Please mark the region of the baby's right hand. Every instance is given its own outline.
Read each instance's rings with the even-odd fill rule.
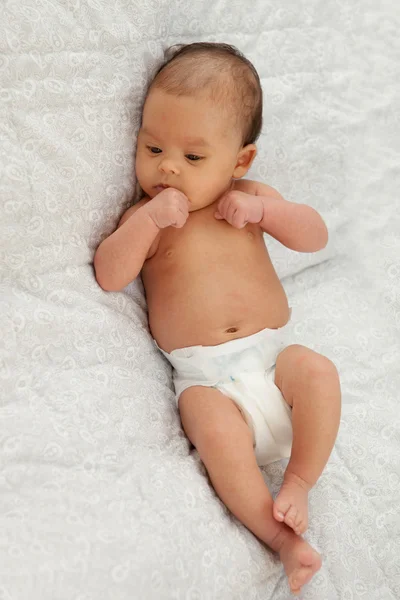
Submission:
[[[189,213],[188,206],[189,206],[187,197],[181,192],[174,188],[166,188],[143,206],[158,228],[161,229],[171,226],[178,228],[183,227],[187,220]]]

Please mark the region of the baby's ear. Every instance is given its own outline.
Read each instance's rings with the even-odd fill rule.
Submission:
[[[255,157],[257,153],[257,147],[253,144],[248,144],[241,149],[238,154],[237,159],[236,165],[234,169],[232,177],[238,179],[244,176],[250,168]]]

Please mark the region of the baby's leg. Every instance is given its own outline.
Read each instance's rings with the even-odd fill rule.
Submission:
[[[279,554],[284,565],[292,592],[298,593],[303,585],[308,582],[321,565],[320,556],[309,544],[284,524],[276,522],[272,513],[273,501],[256,462],[250,430],[236,406],[230,399],[215,389],[196,386],[183,391],[179,401],[179,407],[183,426],[187,435],[197,450],[207,470],[215,490],[223,502],[238,519],[259,538]]]
[[[335,366],[329,359],[303,346],[293,344],[279,354],[276,365],[275,382],[280,389],[284,398],[292,408],[293,441],[291,457],[286,470],[283,485],[274,504],[273,514],[276,519],[289,525],[297,533],[302,533],[307,529],[308,513],[307,503],[309,491],[321,474],[328,460],[336,438],[340,420],[341,406],[341,395],[339,377]]]

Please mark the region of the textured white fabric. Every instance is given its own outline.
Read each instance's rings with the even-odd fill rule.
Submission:
[[[327,469],[310,495],[310,526],[307,538],[323,553],[324,566],[301,596],[306,600],[393,600],[400,597],[399,499],[400,279],[399,133],[400,15],[394,0],[255,0],[251,3],[240,0],[8,0],[0,3],[0,318],[0,596],[8,600],[238,600],[289,600],[289,592],[280,563],[218,502],[197,456],[183,435],[173,397],[170,367],[154,347],[147,328],[145,299],[139,280],[119,294],[103,292],[95,282],[92,265],[94,251],[130,203],[135,183],[134,154],[143,90],[168,44],[201,40],[233,42],[253,60],[261,75],[265,100],[264,129],[252,175],[274,186],[287,198],[317,207],[329,226],[331,241],[324,253],[300,255],[267,241],[293,308],[292,342],[306,344],[336,361],[344,390],[341,430]],[[278,489],[285,464],[275,463],[264,472],[274,494]]]
[[[242,413],[252,432],[256,458],[259,465],[264,466],[284,458],[290,458],[292,441],[291,409],[284,399],[280,390],[275,384],[275,367],[278,354],[284,349],[287,327],[276,329],[265,329],[248,336],[231,340],[222,344],[211,346],[194,346],[175,349],[170,353],[160,350],[173,367],[173,380],[177,403],[183,391],[194,386],[213,387],[233,400]]]

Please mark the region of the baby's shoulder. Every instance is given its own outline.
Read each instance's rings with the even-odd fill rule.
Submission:
[[[243,179],[239,179],[234,181],[233,190],[237,190],[248,194],[256,194],[257,186],[260,186],[259,182],[253,181],[254,180]]]
[[[269,196],[277,198],[282,199],[281,195],[276,189],[271,186],[264,183],[252,180],[245,179],[235,180],[233,189],[249,194],[260,196]]]

